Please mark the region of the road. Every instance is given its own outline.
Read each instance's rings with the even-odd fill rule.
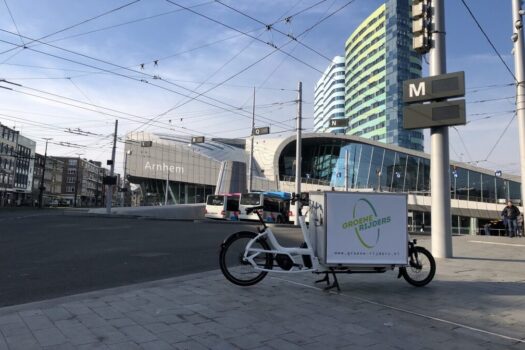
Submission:
[[[256,226],[242,223],[200,222],[152,220],[145,219],[96,217],[77,214],[64,215],[63,211],[47,210],[0,213],[0,306],[12,305],[106,288],[217,269],[219,246],[223,239],[233,232],[244,230],[254,231]],[[281,227],[274,230],[286,244],[296,244],[302,240],[298,229]]]

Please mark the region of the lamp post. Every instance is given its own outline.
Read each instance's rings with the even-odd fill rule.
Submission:
[[[76,207],[77,205],[78,187],[79,174],[80,166],[80,156],[84,153],[77,153],[78,158],[77,160],[76,179],[75,184],[74,201],[74,205],[72,206]]]
[[[127,166],[128,156],[133,154],[132,150],[127,150],[125,153],[124,167],[123,190],[124,188],[126,192],[121,192],[122,194],[122,206],[125,206],[125,202],[127,197],[128,185],[129,184],[127,180]]]
[[[43,208],[43,194],[45,190],[45,174],[47,158],[47,151],[48,141],[53,139],[51,138],[43,138],[46,142],[45,146],[45,150],[43,168],[40,184],[39,190],[39,208]]]

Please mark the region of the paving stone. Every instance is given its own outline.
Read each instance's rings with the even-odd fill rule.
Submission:
[[[0,326],[0,329],[3,335],[6,337],[18,335],[31,334],[31,333],[30,329],[24,324],[15,323],[11,324],[5,324]]]
[[[122,342],[124,343],[120,343],[108,345],[108,349],[113,350],[141,350],[140,345],[139,347],[136,343],[130,342]]]
[[[96,338],[98,342],[102,342],[106,344],[112,344],[124,342],[126,340],[126,336],[121,332],[115,328],[111,326],[106,326],[102,327],[91,328],[90,330]]]
[[[135,326],[129,326],[121,328],[120,331],[128,337],[128,338],[136,343],[144,343],[159,339],[156,336],[143,327],[138,325]]]
[[[208,348],[199,343],[195,341],[187,341],[185,342],[177,343],[173,344],[175,349],[180,350],[208,350]]]
[[[165,332],[171,330],[171,327],[166,324],[162,322],[155,322],[157,323],[146,324],[142,326],[154,334],[157,334]]]
[[[33,316],[22,316],[22,317],[29,328],[34,331],[36,330],[40,330],[54,327],[53,323],[45,316],[43,315],[35,315]]]
[[[93,311],[105,320],[112,319],[122,318],[123,314],[120,312],[106,305],[107,306],[102,307],[92,308]]]
[[[33,332],[35,338],[36,338],[40,345],[45,346],[53,346],[62,344],[67,342],[67,340],[57,328],[49,328],[45,329],[40,329]]]
[[[45,315],[53,322],[61,320],[69,319],[72,315],[69,311],[62,307],[53,307],[55,308],[44,309],[42,310],[44,314]]]
[[[142,349],[147,350],[169,350],[176,349],[168,343],[164,341],[160,340],[155,340],[157,341],[149,342],[141,344]]]
[[[128,318],[121,318],[117,319],[111,319],[107,320],[107,325],[113,326],[117,328],[120,328],[128,326],[136,325],[138,324],[134,321]]]

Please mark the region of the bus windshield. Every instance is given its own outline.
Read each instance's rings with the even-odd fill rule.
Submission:
[[[241,195],[241,199],[240,204],[243,205],[254,205],[252,206],[260,205],[260,200],[261,194],[259,193],[250,193],[246,194]]]
[[[210,195],[209,197],[208,195],[207,203],[205,204],[209,205],[218,206],[222,206],[224,203],[224,196],[222,195]]]

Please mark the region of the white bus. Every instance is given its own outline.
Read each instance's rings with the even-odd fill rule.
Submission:
[[[239,209],[240,213],[239,218],[242,220],[258,220],[256,213],[246,214],[246,209],[252,207],[263,205],[262,216],[266,222],[283,223],[287,223],[289,218],[290,202],[291,195],[286,192],[251,192],[241,194]]]
[[[228,220],[235,221],[239,220],[239,204],[240,194],[236,193],[228,194],[208,195],[206,200],[205,215],[206,218]]]

